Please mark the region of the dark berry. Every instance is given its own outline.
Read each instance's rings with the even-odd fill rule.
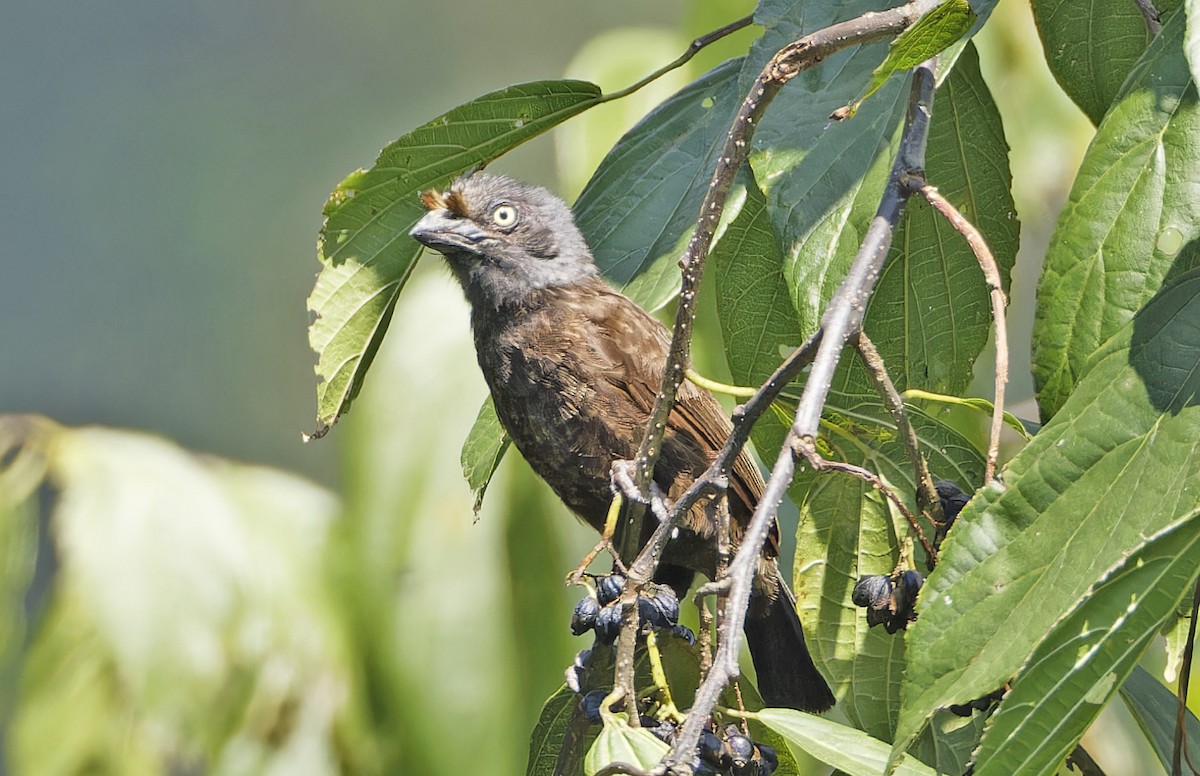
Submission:
[[[757,744],[757,752],[759,760],[759,772],[760,776],[770,776],[779,766],[778,756],[775,749],[765,744]]]
[[[600,710],[604,699],[608,695],[608,691],[604,690],[595,690],[584,695],[580,702],[580,707],[587,719],[593,722],[601,722],[601,717]]]
[[[723,767],[722,761],[723,751],[723,743],[719,737],[711,731],[706,730],[701,733],[698,745],[699,754],[702,761],[718,767]]]
[[[679,603],[675,594],[670,588],[660,587],[647,594],[638,598],[638,610],[640,619],[655,628],[671,628],[678,622],[679,612]]]
[[[684,640],[690,645],[694,645],[696,641],[696,637],[693,631],[685,625],[676,625],[671,628],[669,632],[671,636]]]
[[[673,744],[676,730],[676,725],[669,720],[659,720],[643,715],[640,719],[641,726],[646,729],[658,739],[669,745]]]
[[[617,605],[611,605],[600,609],[594,629],[597,644],[609,645],[615,642],[620,632],[622,623],[621,607]]]
[[[860,578],[855,585],[852,592],[852,601],[856,606],[877,609],[885,605],[891,596],[892,588],[892,583],[889,577],[882,575],[867,575]]]
[[[624,590],[626,579],[624,575],[614,572],[613,574],[606,576],[595,577],[598,601],[601,606],[606,606],[619,598]]]
[[[600,603],[589,595],[578,602],[573,612],[570,623],[571,630],[574,635],[579,636],[595,627],[600,610]]]
[[[724,760],[726,767],[731,767],[738,771],[745,769],[754,756],[754,746],[751,739],[739,733],[728,736],[725,742],[725,755]]]

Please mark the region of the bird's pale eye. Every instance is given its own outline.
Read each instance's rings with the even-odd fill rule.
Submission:
[[[516,208],[510,205],[500,205],[493,210],[491,214],[492,221],[498,226],[504,228],[511,227],[516,223],[518,216]]]

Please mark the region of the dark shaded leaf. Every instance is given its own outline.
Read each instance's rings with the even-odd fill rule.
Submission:
[[[1135,668],[1121,686],[1120,693],[1134,719],[1152,745],[1164,769],[1169,772],[1172,767],[1173,750],[1176,731],[1175,722],[1178,711],[1178,698],[1171,690],[1140,666]],[[1200,752],[1200,722],[1190,709],[1185,711],[1187,750],[1192,753]]]

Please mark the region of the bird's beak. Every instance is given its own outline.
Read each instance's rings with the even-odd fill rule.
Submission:
[[[410,232],[410,236],[426,246],[443,253],[479,253],[480,245],[487,235],[469,219],[453,215],[442,207],[429,212],[420,219]]]

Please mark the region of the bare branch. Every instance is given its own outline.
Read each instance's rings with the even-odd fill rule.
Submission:
[[[1190,755],[1186,752],[1187,730],[1187,701],[1190,675],[1193,661],[1194,649],[1197,632],[1197,618],[1200,613],[1200,580],[1198,580],[1194,590],[1188,634],[1185,646],[1178,687],[1178,702],[1175,735],[1172,758],[1172,776],[1179,776],[1182,772],[1182,762],[1186,755],[1190,766]]]
[[[859,331],[855,346],[897,428],[913,469],[919,505],[930,512],[932,521],[937,525],[945,521],[941,506],[926,460],[921,452],[919,439],[910,421],[902,398],[896,389],[883,363],[881,355],[865,332]]]
[[[876,474],[864,468],[849,463],[825,459],[817,451],[810,437],[796,438],[793,452],[804,457],[815,470],[845,473],[865,481],[886,497],[900,512],[910,525],[930,560],[931,565],[936,564],[937,551],[927,539],[914,513],[910,510],[901,497]]]
[[[1161,19],[1162,15],[1156,8],[1151,0],[1132,0],[1142,14],[1146,24],[1147,29],[1151,37],[1157,37],[1161,30]]]
[[[1007,337],[1006,316],[1007,299],[1003,289],[999,268],[981,233],[951,204],[933,187],[917,176],[911,176],[904,183],[912,191],[918,192],[964,236],[977,259],[983,272],[990,293],[995,332],[995,378],[993,412],[985,470],[984,484],[991,482],[995,474],[999,450],[1000,436],[1004,421],[1005,390],[1008,379],[1009,354]]]
[[[709,250],[735,175],[747,156],[755,126],[767,107],[785,83],[836,51],[897,35],[938,4],[938,0],[913,0],[905,5],[879,12],[873,12],[826,28],[786,45],[766,64],[745,98],[729,131],[700,210],[696,228],[681,259],[682,283],[670,350],[661,387],[636,459],[636,479],[643,490],[650,481],[661,447],[668,417],[690,358],[690,345],[699,285]],[[631,510],[632,516],[622,533],[618,549],[623,557],[632,557],[637,551],[641,515],[638,510]]]
[[[678,68],[685,64],[704,48],[717,41],[752,24],[753,16],[749,15],[693,40],[686,51],[675,60],[628,87],[603,96],[598,102],[607,102],[625,97],[639,90],[668,72]]]
[[[730,585],[718,648],[712,668],[697,691],[691,709],[664,764],[673,773],[686,773],[699,736],[725,685],[739,674],[738,659],[743,625],[759,554],[795,471],[794,445],[807,437],[815,440],[820,415],[840,350],[861,325],[862,315],[879,273],[907,195],[899,179],[924,168],[924,151],[935,84],[933,60],[914,69],[908,114],[898,153],[880,206],[852,268],[833,299],[823,321],[823,334],[793,425],[773,467],[765,489],[744,534],[727,576]],[[805,425],[807,414],[815,411],[810,429]],[[817,380],[818,364],[829,375]]]

